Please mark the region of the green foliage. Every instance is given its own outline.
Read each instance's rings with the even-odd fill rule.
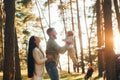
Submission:
[[[15,15],[16,17],[15,17],[15,24],[17,31],[18,34],[22,34],[23,33],[25,35],[27,34],[27,35],[30,34],[30,33],[27,32],[27,33],[24,30],[26,30],[27,25],[26,24],[29,23],[29,21],[34,21],[35,20],[35,16],[31,12],[32,12],[32,8],[30,8],[31,6],[28,7],[26,8],[25,6],[23,6],[24,3],[19,3],[19,0],[16,6],[16,14]],[[25,34],[24,33],[25,33]]]
[[[28,40],[29,37],[31,33],[28,28],[29,28],[29,25],[31,26],[33,26],[29,24],[31,24],[32,21],[33,23],[36,19],[35,15],[32,13],[32,9],[33,5],[29,5],[31,4],[31,0],[17,0],[16,5],[16,9],[15,20],[15,24],[17,32],[18,39],[18,43],[20,46],[19,45],[20,62],[22,71],[24,69],[26,69],[27,52]]]
[[[26,15],[26,16],[23,21],[23,23],[27,22],[28,21],[36,19],[35,18],[35,16],[31,14],[30,14]]]
[[[22,3],[24,7],[25,5],[26,7],[31,4],[31,0],[18,0],[17,3]]]
[[[45,8],[46,7],[49,5],[47,4],[51,4],[56,2],[56,0],[49,0],[49,3],[48,2],[47,0],[44,4]]]
[[[60,5],[62,4],[58,5],[58,9],[63,10],[64,9],[68,9],[69,7],[69,5],[65,4]]]
[[[30,32],[27,30],[23,30],[23,34],[28,35],[30,35]]]
[[[26,15],[23,13],[18,13],[20,14],[16,14],[16,15],[17,18],[21,18]]]

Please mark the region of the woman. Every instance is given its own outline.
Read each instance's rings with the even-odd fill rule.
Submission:
[[[33,80],[42,80],[44,72],[44,68],[45,62],[47,59],[44,55],[43,51],[41,50],[39,46],[40,40],[38,37],[34,36],[32,36],[29,40],[28,55],[28,63],[27,61],[28,65],[28,76],[29,78],[33,78]]]

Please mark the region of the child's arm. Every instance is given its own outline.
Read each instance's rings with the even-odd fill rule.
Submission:
[[[68,38],[62,40],[65,41],[68,45],[72,44],[71,40]]]

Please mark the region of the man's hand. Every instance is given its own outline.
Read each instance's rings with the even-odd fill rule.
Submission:
[[[53,59],[53,55],[51,54],[47,54],[46,58],[47,57],[49,59]]]

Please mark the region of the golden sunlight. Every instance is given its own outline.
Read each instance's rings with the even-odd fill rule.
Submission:
[[[120,36],[118,35],[117,34],[114,38],[114,49],[116,54],[119,54],[120,52]]]

